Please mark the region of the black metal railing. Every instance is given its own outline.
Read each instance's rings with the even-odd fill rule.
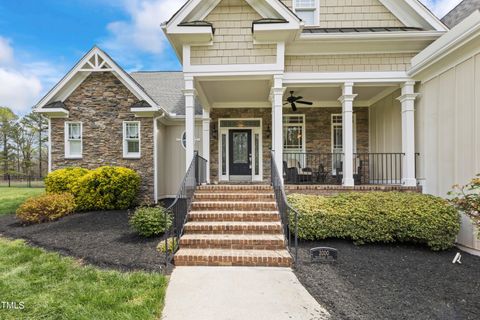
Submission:
[[[283,152],[283,172],[285,179],[285,183],[290,184],[317,184],[340,185],[342,184],[342,179],[343,153],[325,153],[303,152]]]
[[[201,157],[196,153],[185,175],[175,199],[165,213],[165,220],[167,220],[167,215],[172,214],[172,226],[166,231],[165,238],[165,265],[168,269],[168,264],[172,261],[174,254],[178,250],[180,237],[182,236],[188,213],[190,209],[194,194],[198,185],[206,183],[207,173],[207,160]],[[168,240],[173,237],[173,249],[170,251]]]
[[[344,153],[338,153],[293,152],[284,152],[283,157],[283,174],[286,184],[310,184],[341,185],[343,180]],[[353,177],[356,185],[398,185],[402,184],[403,167],[405,155],[402,153],[353,153]]]
[[[274,158],[274,153],[272,150],[271,155],[271,182],[275,195],[276,203],[280,214],[285,237],[288,245],[288,248],[293,257],[295,264],[298,259],[298,211],[294,209],[289,205],[285,192],[282,177]]]
[[[354,179],[356,185],[366,184],[377,185],[400,185],[402,182],[404,154],[402,153],[354,153]]]

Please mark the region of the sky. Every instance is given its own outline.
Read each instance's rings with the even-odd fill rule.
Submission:
[[[180,64],[159,25],[168,19],[186,0],[6,0],[0,0],[0,106],[8,106],[19,114],[26,114],[71,68],[93,45],[97,45],[108,53],[128,72],[142,70],[159,70],[166,71],[181,70]],[[462,0],[422,0],[437,16],[442,17],[457,5]]]

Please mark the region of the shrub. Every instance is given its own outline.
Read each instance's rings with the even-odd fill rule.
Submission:
[[[130,218],[129,222],[131,226],[136,232],[142,236],[147,237],[156,236],[164,233],[172,224],[172,219],[170,214],[167,214],[165,220],[165,215],[166,209],[162,207],[139,207]]]
[[[168,252],[173,252],[173,249],[174,251],[177,244],[177,241],[175,237],[171,237],[167,239]],[[167,248],[166,250],[165,240],[162,240],[158,245],[156,250],[162,253],[166,253]]]
[[[66,192],[61,194],[49,194],[27,199],[17,210],[16,213],[17,218],[25,224],[32,224],[53,221],[70,214],[74,212],[75,206],[74,196]]]
[[[119,167],[110,167],[106,166],[95,169],[80,177],[77,183],[73,184],[72,192],[76,198],[77,208],[80,211],[107,210],[119,210],[131,208],[135,205],[140,185],[140,176],[134,171],[130,169]]]
[[[81,177],[87,174],[89,170],[81,168],[75,167],[69,168],[56,170],[48,174],[48,175],[45,179],[46,193],[62,193],[67,192],[72,193],[72,190]]]
[[[450,201],[455,207],[462,211],[471,218],[474,224],[480,229],[480,173],[476,178],[472,179],[471,182],[464,186],[455,185],[453,191],[448,194],[454,197]],[[480,238],[480,232],[479,235]]]
[[[459,215],[456,209],[445,200],[433,196],[414,193],[382,192],[373,192],[369,193],[351,193],[330,197],[298,195],[292,195],[288,197],[291,204],[299,211],[298,221],[299,239],[313,240],[329,238],[346,238],[351,239],[360,244],[367,242],[383,242],[408,241],[424,243],[434,250],[440,250],[447,249],[453,246],[460,228]]]

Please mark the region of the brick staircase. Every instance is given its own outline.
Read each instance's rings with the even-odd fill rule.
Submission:
[[[292,259],[287,249],[279,214],[277,210],[273,190],[269,185],[208,185],[199,187],[195,194],[191,210],[188,215],[188,220],[184,228],[184,234],[180,240],[180,249],[175,255],[174,260],[176,266],[266,266],[291,267]]]

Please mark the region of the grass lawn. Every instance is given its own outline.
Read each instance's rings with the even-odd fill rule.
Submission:
[[[13,188],[4,187],[0,187],[0,215],[13,214],[16,210],[27,198],[38,195],[42,194],[46,191],[42,188],[19,188],[11,187]]]
[[[40,249],[31,247],[19,240],[11,241],[0,238],[0,319],[115,319],[158,319],[162,310],[167,282],[166,278],[160,274],[140,272],[132,272],[126,273],[102,270],[89,266],[82,266],[79,262],[69,258],[62,257],[55,253],[48,253]],[[16,302],[18,307],[21,302],[24,306],[24,310],[2,309],[2,302]]]

